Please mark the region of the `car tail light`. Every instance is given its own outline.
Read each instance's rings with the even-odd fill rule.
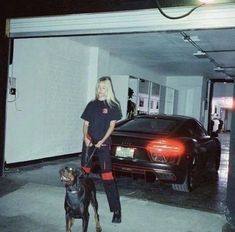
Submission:
[[[161,139],[153,141],[149,145],[148,143],[147,149],[150,153],[152,158],[155,162],[170,163],[178,164],[179,158],[183,155],[185,151],[185,147],[183,143],[177,140],[171,139]]]

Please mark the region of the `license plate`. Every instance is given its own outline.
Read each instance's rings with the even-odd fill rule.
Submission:
[[[136,148],[130,148],[122,147],[118,146],[116,149],[116,156],[120,157],[129,158],[133,158],[134,153],[135,149]]]

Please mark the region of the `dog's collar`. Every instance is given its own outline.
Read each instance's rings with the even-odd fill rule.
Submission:
[[[69,192],[73,194],[73,193],[77,193],[81,191],[81,185],[79,184],[80,182],[81,176],[83,176],[83,174],[82,174],[78,176],[77,176],[75,180],[73,185],[67,185],[66,188]]]
[[[72,193],[76,193],[80,191],[80,187],[76,184],[72,186],[67,186],[67,190]]]

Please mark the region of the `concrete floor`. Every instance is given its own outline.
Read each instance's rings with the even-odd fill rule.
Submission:
[[[222,145],[222,150],[221,165],[218,174],[212,173],[208,173],[200,182],[200,186],[191,193],[185,193],[173,191],[170,186],[159,183],[145,183],[141,180],[132,180],[128,178],[122,178],[118,179],[118,185],[121,197],[123,212],[123,223],[120,225],[115,225],[111,223],[111,215],[108,211],[107,203],[103,189],[102,183],[98,177],[94,175],[98,193],[98,198],[103,227],[103,231],[133,231],[137,232],[146,231],[153,232],[157,231],[162,232],[211,232],[222,231],[222,227],[226,222],[224,216],[226,192],[229,151],[229,133],[220,134],[220,138]],[[64,215],[63,206],[64,188],[60,182],[58,172],[61,167],[68,166],[78,166],[80,162],[79,158],[70,158],[66,159],[53,161],[9,169],[5,171],[5,176],[0,178],[0,232],[43,231],[64,231]],[[73,231],[82,231],[78,224]],[[89,231],[95,231],[92,223]],[[146,216],[143,223],[143,215]]]

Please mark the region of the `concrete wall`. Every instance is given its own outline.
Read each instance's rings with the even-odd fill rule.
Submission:
[[[115,93],[116,96],[119,101],[121,106],[122,114],[123,118],[126,118],[127,110],[128,91],[129,76],[127,75],[111,75],[112,80]]]
[[[177,90],[178,90],[178,108],[176,111],[177,114],[191,116],[198,119],[199,120],[201,120],[201,111],[202,99],[203,81],[203,77],[199,76],[168,76],[170,77],[166,77],[166,86],[173,88]]]
[[[81,125],[78,121],[87,99],[80,96],[86,96],[87,84],[89,53],[86,47],[72,42],[67,39],[44,38],[42,39],[21,39],[15,40],[12,74],[16,79],[16,96],[8,95],[7,110],[6,137],[5,159],[7,163],[17,162],[72,153],[80,150],[82,139],[81,133],[82,129]]]

